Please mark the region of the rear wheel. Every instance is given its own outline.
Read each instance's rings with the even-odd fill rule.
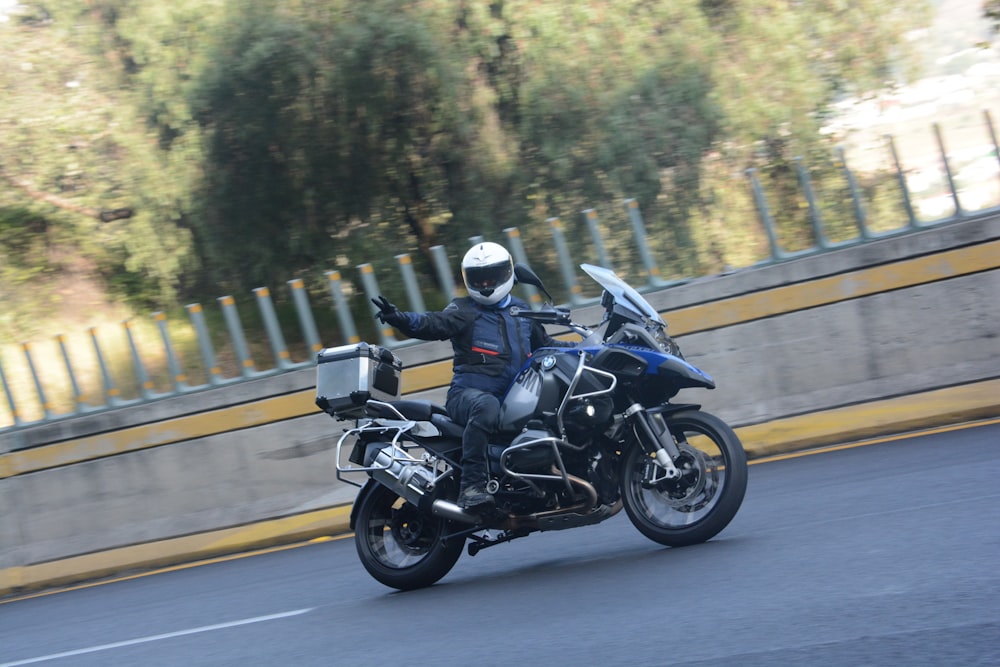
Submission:
[[[738,438],[731,428],[715,416],[696,410],[689,410],[664,417],[667,428],[660,438],[672,437],[681,453],[673,463],[682,472],[679,478],[667,479],[665,471],[635,442],[624,458],[621,480],[624,507],[631,521],[642,534],[654,541],[667,546],[682,546],[708,541],[728,525],[738,510],[745,494],[748,477],[746,455]]]
[[[387,586],[401,590],[409,590],[432,585],[448,573],[461,555],[465,539],[457,538],[446,540],[442,539],[447,533],[447,522],[442,518],[420,512],[418,508],[382,485],[376,485],[360,502],[356,523],[355,541],[360,560],[367,571],[377,580]]]

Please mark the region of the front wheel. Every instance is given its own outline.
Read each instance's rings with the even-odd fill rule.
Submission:
[[[448,573],[461,555],[465,539],[455,538],[446,541],[447,522],[439,517],[423,513],[415,506],[384,486],[377,484],[361,499],[356,520],[355,543],[362,565],[375,579],[387,586],[401,590],[411,590],[432,585]]]
[[[708,541],[727,526],[738,510],[744,497],[748,478],[746,455],[735,432],[718,417],[696,410],[688,410],[663,417],[666,428],[660,438],[672,438],[681,452],[673,464],[682,472],[678,479],[667,479],[665,473],[637,442],[633,442],[623,461],[621,482],[624,507],[631,521],[640,532],[653,541],[668,546],[684,546]]]

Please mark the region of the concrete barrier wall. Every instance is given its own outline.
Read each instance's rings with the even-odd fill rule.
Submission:
[[[688,359],[711,374],[719,384],[716,391],[686,390],[677,400],[699,402],[737,427],[751,455],[826,442],[844,435],[869,435],[901,427],[1000,414],[1000,216],[961,222],[797,261],[702,279],[649,295],[652,305],[663,312]],[[336,481],[332,450],[345,424],[318,412],[313,404],[313,369],[21,430],[0,436],[0,529],[0,592],[30,584],[30,569],[134,544],[150,544],[309,513],[351,502],[355,489]],[[441,400],[450,375],[450,344],[438,342],[402,348],[404,394]],[[920,406],[892,421],[869,417],[854,425],[821,417],[850,406],[913,396],[924,397]],[[574,320],[591,325],[600,319],[600,310],[593,307],[577,310]],[[763,426],[798,423],[780,439]]]

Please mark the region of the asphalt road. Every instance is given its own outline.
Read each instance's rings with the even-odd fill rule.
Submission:
[[[436,587],[408,593],[395,593],[367,577],[349,538],[0,603],[0,665],[105,666],[312,665],[904,665],[1000,665],[1000,423],[754,465],[745,504],[731,525],[709,544],[669,550],[644,539],[622,514],[599,526],[531,536],[463,559]]]

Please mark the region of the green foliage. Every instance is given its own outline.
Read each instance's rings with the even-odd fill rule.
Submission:
[[[561,217],[575,257],[592,251],[578,211],[597,207],[615,265],[630,279],[636,263],[620,201],[635,197],[650,231],[651,248],[670,276],[692,275],[752,263],[767,253],[742,170],[756,167],[788,250],[813,244],[795,160],[803,155],[819,192],[843,194],[842,176],[819,129],[833,100],[878,89],[905,75],[905,32],[925,20],[925,5],[882,1],[789,3],[764,0],[593,1],[342,0],[314,3],[297,0],[182,0],[155,4],[133,0],[48,0],[30,4],[18,21],[0,26],[7,68],[0,72],[0,120],[6,141],[0,149],[0,189],[21,207],[47,206],[49,236],[87,259],[112,290],[144,305],[176,303],[178,299],[239,292],[358,263],[409,251],[428,276],[432,244],[461,248],[473,234],[503,241],[503,229],[517,226],[539,269],[555,273],[555,258],[545,218]],[[829,224],[849,232],[851,211],[834,207]],[[101,223],[108,211],[129,211],[129,215]]]
[[[130,311],[167,310],[184,367],[196,384],[209,379],[181,302],[202,301],[218,360],[228,377],[241,372],[214,298],[232,294],[249,333],[263,329],[250,289],[269,285],[294,359],[308,357],[283,281],[304,278],[315,301],[328,299],[323,270],[339,270],[361,336],[375,336],[374,324],[355,279],[359,262],[373,262],[383,292],[402,305],[406,298],[393,255],[409,252],[431,309],[444,306],[429,248],[443,243],[454,267],[473,234],[503,242],[506,228],[517,227],[532,262],[559,298],[565,298],[547,218],[559,217],[574,260],[596,261],[581,209],[595,208],[612,266],[630,281],[646,281],[622,200],[634,197],[645,219],[650,249],[665,278],[687,277],[754,264],[770,255],[744,171],[756,169],[786,252],[816,243],[798,169],[800,156],[818,197],[825,233],[836,242],[857,235],[853,200],[831,149],[836,138],[819,131],[837,99],[871,94],[910,77],[907,32],[926,21],[926,4],[886,0],[779,2],[775,0],[492,0],[329,0],[319,3],[302,0],[25,0],[0,28],[0,295],[0,347],[19,397],[34,393],[17,341],[47,338],[43,383],[64,385],[52,399],[63,408],[74,407],[51,335],[66,325],[77,331],[110,319],[111,363],[123,389],[135,393],[119,323]],[[877,172],[857,174],[869,226],[883,232],[905,219],[896,179]],[[94,365],[80,369],[84,393],[101,394],[100,372]],[[170,388],[161,353],[145,359],[160,389]],[[70,339],[74,363],[93,355],[87,334]],[[250,335],[253,357],[265,367],[271,352],[263,336]],[[319,308],[327,343],[337,344],[334,310]],[[146,319],[147,347],[156,350],[158,333]]]
[[[1000,32],[1000,0],[983,0],[983,16],[990,21],[994,31]]]
[[[31,321],[44,313],[49,304],[38,298],[38,293],[33,287],[50,267],[47,244],[48,220],[26,209],[18,208],[0,208],[0,239],[4,239],[0,247],[0,300],[4,305],[0,315],[0,340],[22,340],[35,333],[30,326]]]
[[[0,185],[5,195],[25,206],[43,204],[58,233],[58,246],[85,259],[98,274],[117,278],[109,284],[117,296],[144,305],[172,301],[192,258],[190,236],[181,223],[187,214],[188,164],[178,171],[176,164],[197,155],[163,151],[150,140],[151,126],[143,119],[145,109],[136,62],[120,29],[131,24],[122,17],[141,6],[137,4],[49,2],[42,6],[31,6],[20,24],[0,24],[5,61],[12,65],[0,71],[0,86],[8,93],[0,97],[0,120],[6,140],[0,154]]]

